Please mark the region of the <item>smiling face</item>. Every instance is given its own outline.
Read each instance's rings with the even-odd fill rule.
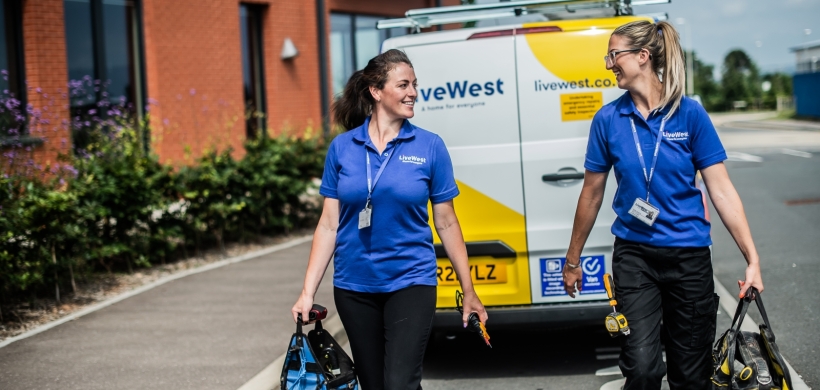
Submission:
[[[637,78],[641,76],[647,66],[651,68],[648,51],[644,50],[638,51],[622,52],[615,55],[614,61],[606,60],[606,68],[615,74],[619,89],[629,90]],[[635,49],[631,44],[628,38],[618,35],[613,35],[610,37],[607,54],[618,51]]]
[[[414,106],[417,96],[417,81],[414,70],[411,66],[405,63],[399,63],[393,69],[388,72],[388,77],[383,89],[378,89],[371,86],[370,91],[376,102],[375,109],[391,118],[400,119],[406,119],[414,117]]]

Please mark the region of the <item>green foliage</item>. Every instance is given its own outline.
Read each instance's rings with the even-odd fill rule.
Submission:
[[[774,109],[777,105],[777,97],[789,97],[793,96],[792,79],[790,75],[782,73],[771,73],[763,75],[762,80],[770,83],[770,88],[768,92],[763,92],[763,106],[768,109]]]
[[[778,97],[792,97],[792,76],[782,73],[773,73],[760,76],[759,71],[753,60],[743,50],[735,49],[726,55],[722,68],[722,79],[717,83],[714,78],[714,66],[702,62],[695,53],[691,53],[693,57],[694,83],[695,94],[701,97],[702,103],[708,112],[732,110],[734,101],[745,101],[747,108],[760,109],[776,109]],[[764,92],[762,86],[763,82],[769,82],[771,87],[769,91]]]
[[[326,146],[323,139],[309,137],[262,137],[247,142],[243,159],[234,159],[230,150],[212,151],[201,157],[195,165],[175,170],[159,163],[157,156],[146,153],[140,128],[124,115],[82,128],[84,148],[74,155],[61,157],[60,163],[45,168],[50,174],[38,175],[10,172],[0,178],[0,300],[18,299],[55,291],[73,284],[75,276],[100,271],[115,272],[162,263],[185,255],[190,247],[198,250],[217,244],[222,250],[227,241],[287,231],[315,220],[319,208],[308,194],[316,192],[314,181],[322,174]]]
[[[742,50],[736,49],[728,53],[724,60],[722,78],[721,82],[724,102],[726,109],[730,109],[733,101],[744,101],[749,105],[753,104],[761,95],[761,84],[758,70],[752,59]]]
[[[694,52],[690,52],[693,57],[694,89],[694,93],[700,97],[703,104],[707,111],[719,110],[723,108],[723,101],[720,90],[720,86],[714,79],[714,66],[702,62]]]

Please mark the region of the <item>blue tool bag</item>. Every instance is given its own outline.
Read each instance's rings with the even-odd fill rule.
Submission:
[[[323,329],[321,320],[316,321],[315,328],[306,335],[302,332],[302,324],[300,316],[296,330],[291,339],[283,367],[281,379],[281,390],[315,390],[358,389],[358,385],[352,360],[327,331]]]

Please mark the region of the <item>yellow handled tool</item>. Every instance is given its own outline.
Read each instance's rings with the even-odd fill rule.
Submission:
[[[630,334],[630,329],[626,317],[616,310],[617,302],[614,295],[614,283],[611,275],[607,273],[604,276],[604,282],[610,306],[613,308],[613,313],[608,314],[605,320],[605,325],[611,337],[616,337],[620,335],[626,336]]]

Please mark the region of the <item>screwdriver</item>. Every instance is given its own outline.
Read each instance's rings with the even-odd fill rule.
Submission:
[[[487,345],[492,348],[490,341],[490,337],[488,333],[484,324],[480,322],[478,315],[475,313],[471,313],[468,318],[468,329],[472,331],[477,332],[484,340]]]
[[[490,337],[486,329],[485,325],[481,323],[477,313],[472,312],[468,317],[467,325],[467,329],[473,332],[477,332],[482,338],[487,345],[492,348],[490,341]],[[463,314],[463,293],[456,289],[456,306],[459,313]]]

